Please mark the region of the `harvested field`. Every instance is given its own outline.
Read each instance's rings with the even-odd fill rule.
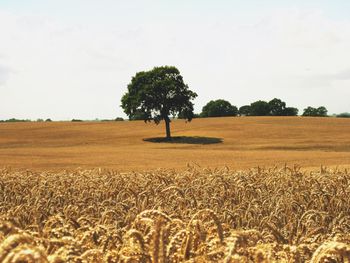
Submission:
[[[227,168],[211,170],[188,167],[186,171],[178,173],[171,170],[159,170],[152,172],[126,173],[119,174],[108,170],[86,170],[53,173],[15,172],[4,169],[0,171],[0,262],[190,262],[350,262],[350,174],[346,171],[332,171],[323,169],[310,173],[303,173],[297,168],[269,169],[254,169],[243,172],[231,171]]]
[[[81,168],[88,169],[99,167],[124,171],[153,169],[157,167],[168,168],[185,169],[187,163],[195,163],[202,167],[222,167],[226,165],[235,169],[243,169],[260,166],[267,167],[299,164],[304,168],[326,166],[350,166],[350,119],[331,118],[271,117],[246,117],[242,118],[221,118],[195,119],[190,124],[180,120],[172,122],[173,136],[185,136],[185,143],[156,143],[143,140],[146,139],[164,136],[164,129],[163,125],[146,124],[142,121],[126,122],[86,122],[80,123],[64,122],[42,123],[0,123],[0,167],[11,167],[16,169],[45,170],[56,170]]]

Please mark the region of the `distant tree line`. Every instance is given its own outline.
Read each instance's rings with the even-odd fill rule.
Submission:
[[[342,113],[335,116],[337,117],[344,118],[350,118],[350,113],[348,112],[344,112],[346,113]]]
[[[310,106],[305,109],[304,110],[303,116],[311,116],[322,117],[326,117],[328,112],[328,110],[323,106],[317,108],[311,107]]]
[[[22,119],[13,118],[5,120],[0,120],[0,122],[33,122],[32,120],[28,119]],[[41,119],[40,118],[35,121],[36,122],[50,122],[53,120],[49,119],[45,119],[47,120]]]
[[[214,100],[209,101],[202,109],[202,111],[200,114],[196,114],[195,117],[213,117],[236,116],[297,116],[299,111],[296,107],[287,107],[286,103],[280,99],[275,98],[270,101],[266,101],[260,100],[254,102],[249,105],[244,105],[238,108],[227,101],[222,99]],[[328,112],[326,108],[323,106],[316,108],[308,106],[303,112],[302,116],[326,117]],[[342,116],[337,115],[338,118]],[[344,117],[347,114],[343,114]]]
[[[268,102],[261,100],[256,101],[248,105],[242,105],[239,109],[233,105],[229,102],[223,99],[213,100],[209,102],[203,107],[202,112],[195,117],[212,117],[235,116],[298,116],[298,109],[293,107],[287,107],[285,102],[279,99],[275,98]]]
[[[27,119],[20,119],[13,118],[5,120],[0,120],[0,122],[31,122],[31,120]]]

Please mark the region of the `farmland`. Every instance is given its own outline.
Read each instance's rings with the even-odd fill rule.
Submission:
[[[179,120],[172,122],[173,136],[182,136],[179,143],[157,143],[152,138],[164,136],[164,127],[139,121],[129,122],[102,122],[2,123],[0,129],[0,262],[41,262],[45,263],[78,262],[143,262],[147,263],[194,262],[349,262],[350,258],[350,174],[346,167],[350,167],[350,123],[348,119],[283,117],[252,117],[248,118],[218,118],[196,119],[189,123]]]
[[[267,169],[254,169],[244,172],[235,172],[227,168],[211,170],[190,167],[179,173],[169,170],[160,170],[152,172],[120,173],[100,169],[69,172],[65,171],[53,173],[14,172],[4,169],[0,171],[1,180],[0,185],[0,262],[149,262],[271,262],[349,262],[350,256],[349,173],[342,171],[332,171],[324,169],[310,173],[303,173],[297,168]]]
[[[330,118],[268,117],[250,117],[248,118],[220,118],[194,119],[190,124],[180,120],[172,121],[172,128],[173,136],[188,136],[211,137],[222,139],[223,143],[211,144],[176,144],[154,143],[143,141],[144,138],[160,137],[164,135],[164,126],[151,123],[146,124],[142,121],[126,122],[85,122],[81,123],[63,122],[41,123],[6,123],[0,124],[0,167],[10,167],[14,169],[27,169],[39,171],[83,168],[87,169],[96,168],[102,168],[115,169],[119,171],[150,170],[160,167],[164,168],[185,169],[187,163],[194,163],[203,168],[208,167],[220,167],[227,166],[233,169],[245,169],[259,166],[263,167],[293,165],[297,164],[305,168],[317,168],[321,166],[346,166],[350,164],[350,119]]]

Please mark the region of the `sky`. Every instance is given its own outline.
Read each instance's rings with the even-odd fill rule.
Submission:
[[[285,101],[287,105],[299,108],[300,112],[308,106],[326,106],[330,113],[350,112],[350,1],[346,0],[239,0],[87,0],[0,0],[0,119],[18,118],[27,119],[50,118],[54,120],[87,119],[112,119],[126,116],[120,106],[120,100],[133,76],[140,71],[149,70],[156,66],[172,65],[178,68],[189,87],[199,95],[195,102],[195,111],[199,112],[208,101],[215,99],[224,99],[239,107],[258,100],[270,100],[276,97]]]

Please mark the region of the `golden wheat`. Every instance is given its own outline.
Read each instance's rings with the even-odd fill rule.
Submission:
[[[228,168],[209,170],[189,166],[186,171],[159,170],[140,173],[118,173],[102,169],[67,171],[52,173],[18,172],[5,169],[0,170],[0,262],[152,262],[350,262],[350,174],[346,171],[330,170],[323,167],[318,171],[306,173],[297,167],[291,168],[252,169],[245,171],[232,171]]]

